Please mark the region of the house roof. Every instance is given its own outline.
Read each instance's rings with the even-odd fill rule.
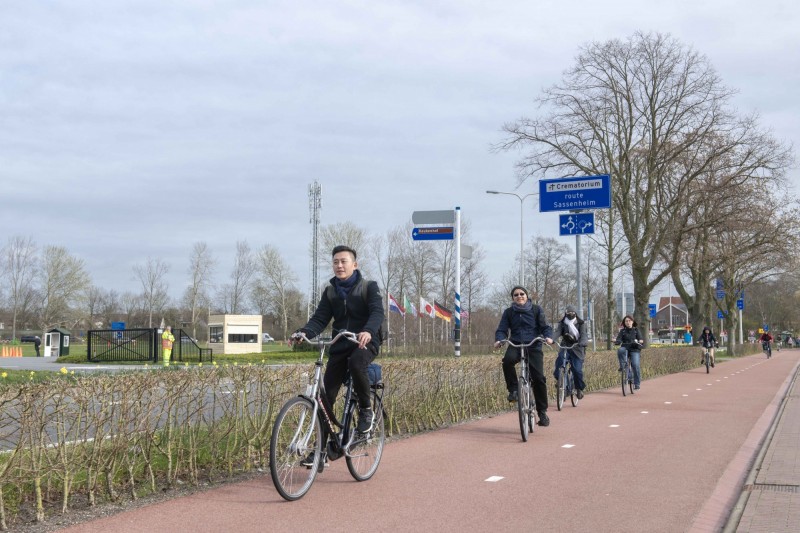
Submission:
[[[661,297],[659,301],[658,307],[658,311],[660,311],[667,307],[671,304],[673,307],[678,308],[684,311],[688,309],[680,297],[676,296],[670,297]]]

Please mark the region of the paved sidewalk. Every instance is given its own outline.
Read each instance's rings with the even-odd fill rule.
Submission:
[[[798,375],[796,367],[783,402],[761,452],[757,458],[753,468],[745,483],[743,492],[735,509],[733,519],[741,511],[741,518],[737,524],[731,523],[725,531],[750,532],[793,532],[800,531],[800,389],[798,385]]]

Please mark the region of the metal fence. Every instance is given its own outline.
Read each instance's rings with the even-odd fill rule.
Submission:
[[[161,336],[158,329],[141,329],[107,330],[89,330],[87,336],[87,352],[88,360],[94,362],[149,362],[156,363],[162,360]],[[200,348],[194,340],[181,329],[173,331],[175,338],[171,360],[175,362],[213,362],[213,354],[210,348]]]

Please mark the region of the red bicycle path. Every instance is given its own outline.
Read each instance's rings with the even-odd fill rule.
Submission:
[[[768,360],[761,354],[721,362],[707,375],[704,367],[644,381],[641,390],[624,398],[619,387],[588,393],[576,409],[568,401],[561,412],[550,406],[551,426],[536,428],[526,444],[521,441],[516,411],[387,443],[379,470],[371,480],[360,483],[352,479],[343,460],[332,462],[303,499],[286,503],[275,490],[268,473],[261,477],[166,501],[67,528],[68,532],[130,532],[163,530],[177,532],[326,531],[599,531],[632,532],[721,531],[742,489],[742,483],[772,423],[800,359],[800,350],[785,350]]]

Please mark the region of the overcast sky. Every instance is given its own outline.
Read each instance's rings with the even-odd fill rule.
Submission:
[[[169,263],[170,296],[177,298],[187,285],[188,258],[194,242],[206,241],[218,260],[217,283],[227,282],[239,239],[256,249],[268,243],[277,247],[293,267],[302,291],[308,291],[309,183],[318,179],[323,191],[322,224],[350,221],[375,233],[384,233],[410,220],[412,211],[450,209],[459,205],[472,226],[471,238],[487,251],[486,271],[494,283],[511,268],[519,246],[519,200],[510,196],[487,196],[485,189],[533,193],[535,183],[516,189],[515,153],[491,153],[490,146],[502,139],[502,124],[537,112],[531,101],[559,79],[586,42],[630,37],[637,30],[668,33],[708,57],[726,85],[739,91],[734,103],[742,113],[756,111],[778,139],[800,146],[800,9],[791,1],[753,0],[645,2],[639,0],[575,1],[458,1],[158,0],[19,0],[0,2],[0,222],[4,244],[11,235],[31,236],[38,245],[62,245],[85,262],[95,284],[106,289],[140,291],[131,268],[153,256]],[[525,201],[525,235],[558,236],[557,214],[540,215],[534,198]],[[790,179],[800,185],[796,168]]]

